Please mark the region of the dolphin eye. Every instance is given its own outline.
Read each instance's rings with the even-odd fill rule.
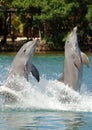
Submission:
[[[25,50],[22,52],[26,52],[26,48]]]

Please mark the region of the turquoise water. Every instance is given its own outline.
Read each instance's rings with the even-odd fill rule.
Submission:
[[[40,74],[40,81],[38,84],[32,75],[30,73],[29,81],[31,82],[25,82],[25,80],[21,79],[16,80],[17,83],[18,81],[19,86],[23,86],[23,96],[21,101],[14,105],[3,105],[2,97],[0,100],[0,130],[92,130],[92,78],[92,57],[90,54],[89,57],[90,63],[90,67],[88,70],[84,64],[83,75],[83,83],[81,87],[81,91],[80,94],[75,92],[74,91],[70,89],[62,83],[58,82],[57,80],[60,76],[63,70],[64,55],[58,55],[52,54],[54,55],[37,55],[33,57],[33,62],[38,69]],[[7,72],[9,68],[14,57],[14,55],[8,55],[10,56],[4,55],[0,55],[0,83],[2,86],[5,81],[7,74]],[[71,99],[71,101],[69,102],[62,102],[58,99],[62,95],[61,91],[65,93],[65,90]]]

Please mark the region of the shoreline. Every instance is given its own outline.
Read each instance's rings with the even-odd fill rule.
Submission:
[[[18,52],[18,51],[21,47],[23,44],[27,42],[26,40],[22,40],[22,41],[9,42],[6,44],[4,44],[0,43],[0,52],[4,53],[13,52]],[[41,40],[37,46],[35,50],[36,55],[37,54],[42,54],[40,53],[44,54],[47,53],[60,52],[64,52],[64,47],[63,47],[56,49],[57,48],[54,49],[49,47],[48,44],[47,45],[45,40]],[[83,45],[79,45],[79,46],[81,50],[81,51],[86,52],[92,52],[92,44],[81,44]]]

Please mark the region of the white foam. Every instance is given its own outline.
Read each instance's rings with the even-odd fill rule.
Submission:
[[[1,86],[0,91],[8,91],[13,94],[22,99],[18,101],[16,107],[23,109],[38,109],[55,110],[72,111],[83,111],[88,112],[88,111],[92,112],[92,94],[91,92],[87,90],[85,85],[82,85],[80,93],[74,91],[66,85],[62,84],[64,83],[59,82],[56,80],[48,80],[43,76],[38,84],[35,80],[31,83],[26,81],[27,80],[16,78],[16,81],[14,78],[14,80],[16,83],[17,88],[22,88],[18,90],[10,89],[12,88],[2,87]],[[10,106],[10,108],[12,107],[14,108],[16,106],[8,105],[8,109]]]

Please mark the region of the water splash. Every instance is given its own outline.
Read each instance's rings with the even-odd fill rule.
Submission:
[[[8,83],[15,82],[11,88],[3,87],[0,88],[0,91],[7,91],[17,97],[18,101],[17,103],[13,104],[7,104],[1,105],[2,101],[0,99],[0,106],[1,104],[0,111],[3,107],[3,110],[7,109],[22,110],[35,110],[33,109],[42,110],[46,110],[53,111],[51,110],[70,111],[83,111],[88,112],[88,111],[92,112],[92,93],[89,91],[87,89],[85,85],[82,85],[80,93],[74,91],[66,85],[62,84],[64,83],[59,82],[56,80],[47,80],[45,76],[42,76],[40,81],[38,84],[33,78],[31,83],[26,81],[26,80],[21,78],[21,80],[19,77],[11,80],[12,81],[8,81]],[[17,89],[12,89],[15,87]]]

